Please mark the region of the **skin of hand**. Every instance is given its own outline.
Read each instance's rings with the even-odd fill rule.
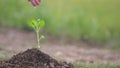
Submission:
[[[38,6],[41,2],[41,0],[28,0],[34,7]]]

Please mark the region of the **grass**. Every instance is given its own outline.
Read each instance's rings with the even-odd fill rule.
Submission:
[[[45,20],[46,24],[45,28],[44,29],[45,32],[51,34],[55,36],[65,36],[72,37],[76,39],[80,39],[84,37],[85,37],[96,40],[103,41],[108,41],[112,39],[120,39],[120,30],[119,32],[120,26],[120,18],[119,20],[120,12],[120,1],[118,0],[68,0],[70,1],[66,0],[43,0],[42,4],[38,7],[37,8],[33,8],[27,1],[28,0],[18,0],[20,1],[14,0],[1,0],[0,3],[0,8],[2,9],[0,12],[0,26],[6,28],[12,27],[16,28],[25,29],[29,29],[27,25],[26,24],[27,21],[32,19],[35,18],[40,18]]]
[[[77,67],[75,68],[120,68],[120,65],[110,64],[105,64],[97,63],[89,64],[79,63],[75,63],[73,64]]]

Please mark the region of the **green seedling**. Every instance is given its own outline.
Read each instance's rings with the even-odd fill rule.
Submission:
[[[36,33],[37,40],[37,44],[36,48],[40,48],[40,40],[44,38],[44,36],[42,34],[40,37],[40,30],[43,26],[44,28],[45,23],[44,20],[40,20],[40,19],[37,20],[33,19],[32,21],[28,22],[28,25],[34,29]]]

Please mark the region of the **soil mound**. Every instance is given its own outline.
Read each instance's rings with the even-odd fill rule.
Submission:
[[[23,52],[24,53],[20,53],[18,54],[13,56],[10,60],[6,61],[0,61],[0,68],[74,68],[74,66],[72,64],[64,62],[59,62],[56,60],[52,58],[48,55],[44,53],[37,49],[29,49]]]

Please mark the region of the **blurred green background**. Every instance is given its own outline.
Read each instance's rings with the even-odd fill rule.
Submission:
[[[44,31],[48,34],[55,36],[65,36],[70,37],[75,39],[79,39],[84,38],[92,39],[100,41],[119,40],[120,40],[120,0],[43,0],[39,7],[34,8],[27,0],[0,0],[0,27],[3,28],[13,28],[24,29],[28,30],[29,28],[27,25],[27,21],[30,20],[32,20],[34,18],[40,18],[45,20],[46,24]]]

